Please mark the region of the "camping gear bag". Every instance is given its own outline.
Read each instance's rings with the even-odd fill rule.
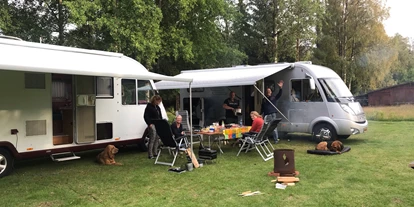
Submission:
[[[202,159],[208,160],[212,160],[217,158],[217,150],[207,149],[200,149],[199,152],[199,158]]]

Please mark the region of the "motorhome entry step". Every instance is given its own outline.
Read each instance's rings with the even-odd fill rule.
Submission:
[[[61,152],[63,153],[59,153],[51,154],[50,156],[53,161],[58,162],[67,161],[71,160],[80,159],[80,157],[75,155],[74,152]]]

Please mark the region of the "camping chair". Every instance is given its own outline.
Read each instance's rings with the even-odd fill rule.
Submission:
[[[188,113],[187,109],[182,111],[176,111],[176,116],[179,115],[183,116],[182,117],[182,123],[183,129],[184,131],[188,131],[192,129],[190,129],[190,125]],[[196,140],[199,140],[194,142],[194,140],[193,139],[193,143],[201,143],[202,139],[203,138],[201,134],[193,134],[193,138],[197,137],[196,138]],[[196,127],[192,127],[193,133],[194,131],[194,129],[199,129],[200,127],[198,126]]]
[[[261,131],[258,133],[253,133],[249,136],[248,136],[244,139],[240,140],[242,141],[242,145],[237,155],[238,156],[239,155],[241,151],[245,150],[245,153],[253,149],[256,149],[263,159],[265,161],[269,160],[273,158],[273,150],[274,150],[273,146],[268,139],[268,136],[271,136],[274,130],[277,126],[281,119],[279,118],[263,124]]]
[[[159,164],[173,166],[178,155],[179,151],[185,151],[188,147],[188,142],[186,136],[176,137],[174,137],[169,124],[166,120],[153,120],[153,124],[154,124],[158,135],[160,138],[162,142],[158,150],[158,154],[154,164]],[[158,160],[160,156],[163,149],[168,149],[169,153],[173,155],[173,159],[172,162],[159,162]]]

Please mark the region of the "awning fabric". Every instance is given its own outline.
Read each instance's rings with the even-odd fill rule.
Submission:
[[[14,40],[0,38],[0,70],[5,70],[48,73],[68,74],[94,76],[101,76],[125,78],[142,79],[181,81],[188,85],[192,79],[188,78],[172,77],[149,72],[143,65],[136,61],[119,53],[108,52],[67,47]]]
[[[250,85],[254,85],[257,81],[290,67],[293,64],[286,63],[284,64],[275,64],[252,66],[242,66],[225,68],[207,69],[183,71],[178,75],[173,77],[180,78],[191,78],[194,80],[191,84],[191,88],[215,87],[232,86]],[[172,81],[161,81],[156,83],[155,84],[157,89],[178,89],[189,88],[189,84]]]

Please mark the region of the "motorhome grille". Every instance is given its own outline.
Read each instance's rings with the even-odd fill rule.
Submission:
[[[31,121],[26,121],[26,136],[33,136],[42,135],[46,135],[46,120],[29,120]]]
[[[28,89],[45,89],[45,74],[39,73],[25,73],[25,88]]]

